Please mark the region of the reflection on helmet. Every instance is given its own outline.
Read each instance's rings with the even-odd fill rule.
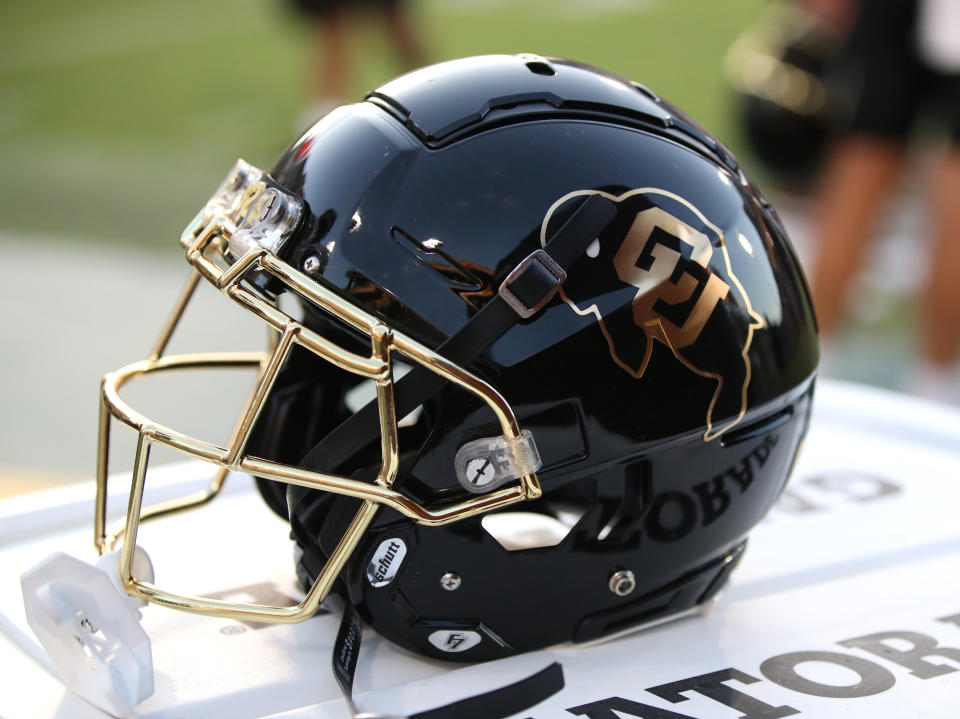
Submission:
[[[207,461],[253,473],[267,502],[292,525],[300,581],[339,593],[382,635],[418,653],[461,661],[486,660],[565,641],[585,641],[680,613],[704,603],[722,586],[743,550],[747,534],[779,497],[808,423],[817,355],[814,317],[802,272],[775,213],[720,143],[647,89],[600,70],[567,61],[523,55],[473,58],[436,65],[401,77],[321,120],[287,151],[269,174],[245,168],[236,200],[230,192],[199,223],[184,236],[195,267],[282,333],[255,415],[232,449],[206,452]],[[297,300],[289,321],[273,306],[284,292]]]

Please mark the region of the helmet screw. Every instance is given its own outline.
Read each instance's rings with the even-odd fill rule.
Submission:
[[[440,583],[443,588],[448,591],[453,591],[459,588],[462,582],[461,577],[453,572],[447,572],[441,578]]]
[[[633,572],[629,570],[619,570],[611,576],[608,584],[610,591],[619,596],[626,596],[633,592],[636,587],[636,581]]]
[[[317,272],[321,266],[321,261],[317,255],[309,255],[302,261],[302,269],[307,273],[312,274]]]
[[[276,190],[271,188],[267,190],[262,194],[259,202],[258,217],[258,222],[279,221],[284,213],[283,205]]]

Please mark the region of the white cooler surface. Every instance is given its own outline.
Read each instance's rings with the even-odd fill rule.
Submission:
[[[365,630],[354,692],[364,711],[400,715],[419,711],[516,681],[557,660],[563,665],[567,686],[558,694],[518,716],[545,719],[580,716],[590,719],[735,719],[739,717],[960,717],[960,411],[861,386],[822,381],[818,388],[814,416],[801,458],[782,501],[751,536],[744,559],[711,611],[591,646],[566,645],[481,665],[452,664],[420,658]],[[143,608],[143,624],[153,643],[155,692],[133,716],[170,719],[351,716],[333,677],[330,656],[340,617],[325,612],[299,625],[253,626],[150,607]],[[140,541],[153,558],[158,586],[181,592],[291,603],[299,598],[285,523],[266,508],[248,477],[232,476],[223,495],[202,509],[142,526]],[[18,576],[56,550],[92,562],[93,483],[0,501],[0,614],[0,718],[102,718],[107,716],[67,690],[2,635],[21,631],[33,639],[24,616]],[[147,501],[177,494],[203,480],[209,466],[183,463],[149,475]],[[119,477],[111,484],[112,508],[121,509],[127,481]]]

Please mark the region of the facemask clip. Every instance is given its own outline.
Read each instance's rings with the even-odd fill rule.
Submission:
[[[469,491],[475,493],[485,493],[511,480],[515,480],[536,472],[541,466],[541,460],[531,432],[527,430],[521,430],[520,437],[514,440],[509,440],[503,436],[480,438],[467,443],[458,450],[455,459],[456,471],[459,482]]]

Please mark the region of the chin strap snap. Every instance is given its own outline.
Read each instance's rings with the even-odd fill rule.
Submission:
[[[150,696],[154,689],[150,639],[140,624],[139,608],[146,603],[124,593],[119,571],[119,552],[101,556],[96,567],[63,553],[54,554],[22,575],[21,582],[27,621],[58,671],[65,685],[90,703],[116,717],[127,716],[138,703]],[[134,575],[146,581],[153,581],[153,570],[147,553],[137,546],[134,561]]]
[[[479,694],[439,707],[401,717],[396,715],[383,715],[361,711],[353,697],[353,684],[362,637],[363,623],[355,609],[350,603],[346,603],[333,651],[332,661],[334,674],[355,719],[502,719],[530,708],[560,691],[565,686],[561,664],[554,662],[538,672],[512,684]]]

